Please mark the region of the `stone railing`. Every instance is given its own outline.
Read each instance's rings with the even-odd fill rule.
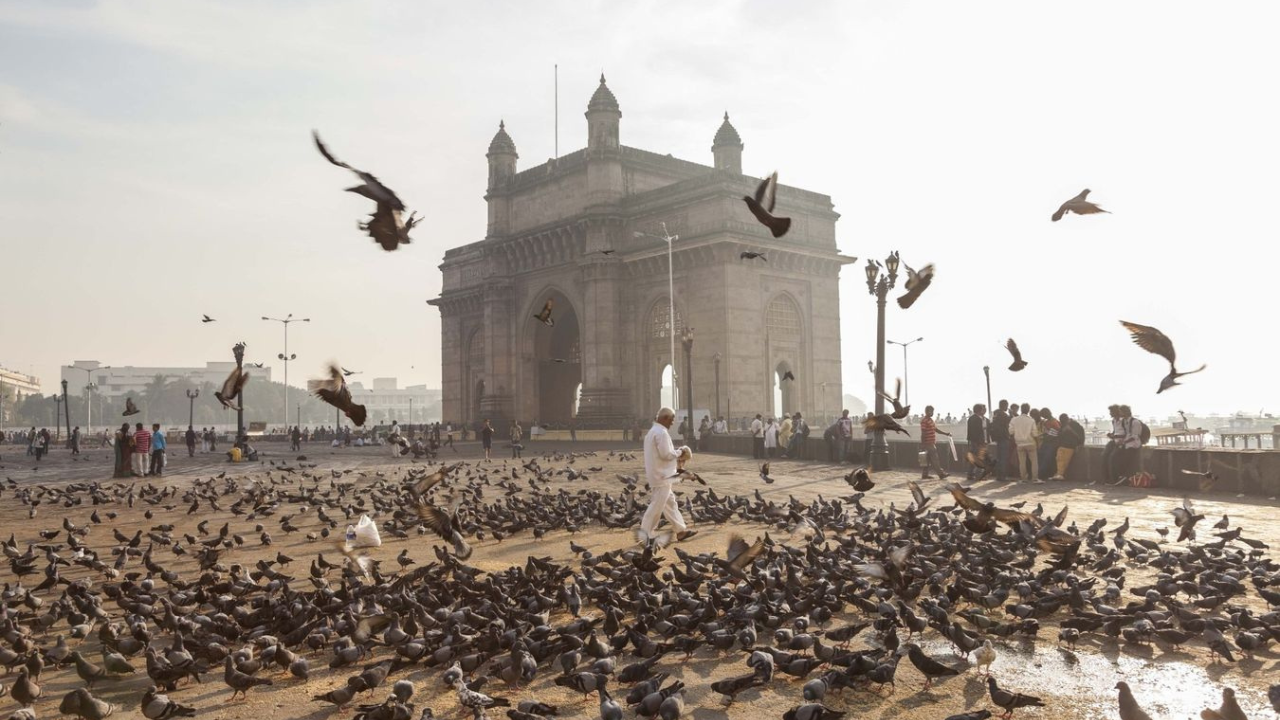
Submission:
[[[1177,448],[1158,448],[1148,445],[1141,450],[1140,468],[1156,476],[1158,487],[1171,488],[1193,494],[1199,494],[1198,477],[1181,473],[1184,469],[1214,471],[1220,479],[1213,492],[1244,493],[1269,497],[1280,495],[1280,451]],[[1091,445],[1079,448],[1066,475],[1067,482],[1078,483],[1100,482],[1104,480],[1103,447]],[[913,442],[889,441],[889,465],[896,470],[918,471],[919,444]],[[752,438],[740,435],[720,435],[708,439],[708,452],[750,456],[752,452]],[[958,439],[955,446],[960,460],[954,461],[945,442],[938,445],[940,462],[944,470],[961,481],[968,468],[964,458],[966,442]],[[810,461],[830,462],[827,443],[820,438],[809,437],[798,459]],[[858,435],[851,444],[848,462],[860,465],[866,463],[864,438]]]

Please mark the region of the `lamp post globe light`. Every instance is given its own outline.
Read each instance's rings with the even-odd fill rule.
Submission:
[[[876,360],[874,365],[875,379],[875,415],[884,415],[885,409],[883,394],[884,389],[885,317],[886,300],[889,292],[896,285],[897,273],[900,263],[899,254],[895,251],[886,256],[883,266],[878,261],[868,260],[865,269],[866,278],[869,294],[876,298],[877,312]],[[872,471],[883,471],[889,469],[889,455],[887,442],[883,430],[879,429],[875,431],[870,460]]]
[[[111,369],[111,366],[103,366],[91,369],[69,365],[65,368],[86,372],[86,385],[84,388],[88,393],[86,431],[87,434],[92,434],[92,393],[97,388],[96,384],[92,382],[92,373],[96,370],[106,370]]]
[[[199,389],[186,389],[186,395],[189,400],[189,427],[193,427],[193,415],[194,401],[199,395]]]
[[[690,438],[685,438],[686,444],[691,438],[696,436],[696,427],[693,415],[694,409],[694,402],[692,392],[692,352],[694,337],[692,327],[686,327],[682,334],[682,343],[685,353],[686,375],[686,394],[685,403],[687,407],[686,416],[690,428],[689,433]]]

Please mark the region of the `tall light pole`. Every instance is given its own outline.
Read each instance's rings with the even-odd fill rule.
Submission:
[[[199,395],[199,390],[197,389],[193,390],[189,388],[186,391],[186,395],[189,400],[189,427],[193,427],[193,417],[194,401]]]
[[[92,390],[89,389],[96,386],[92,381],[92,372],[96,370],[108,370],[112,366],[103,366],[92,369],[79,367],[72,365],[64,366],[65,368],[82,371],[87,373],[85,390],[89,393],[87,412],[87,421],[86,425],[88,434],[92,434],[92,423],[91,419],[92,415]]]
[[[692,391],[692,351],[694,338],[692,327],[686,327],[682,335],[682,343],[685,353],[687,374],[686,383],[686,397],[687,411],[686,415],[690,429],[689,433],[690,437],[696,437],[696,431],[695,418],[693,417],[694,405]],[[684,439],[688,441],[689,437]]]
[[[896,341],[888,340],[887,343],[898,345],[903,348],[904,356],[903,389],[904,397],[901,403],[905,406],[910,404],[909,399],[908,366],[908,356],[907,349],[910,345],[923,340],[922,336],[905,343]]]
[[[56,439],[61,439],[62,421],[62,412],[64,399],[63,396],[55,393],[54,397],[55,403],[55,419],[57,424],[56,429]]]
[[[0,393],[0,439],[3,439],[4,427],[4,418],[3,407],[4,401],[11,397],[6,393]]]
[[[715,373],[715,408],[716,420],[718,421],[721,416],[720,407],[721,409],[720,398],[720,365],[722,357],[720,353],[716,352],[713,356],[714,369]]]
[[[674,300],[673,263],[673,242],[679,239],[679,235],[671,235],[668,231],[665,222],[662,223],[663,236],[659,236],[641,232],[635,232],[634,237],[648,237],[663,240],[668,246],[669,305],[669,323],[668,332],[670,340],[670,353],[672,372],[672,409],[678,409],[679,405],[677,398],[678,374],[676,369],[677,365],[675,350],[675,334],[676,328],[675,323]]]
[[[296,319],[292,317],[291,313],[283,319],[264,317],[261,319],[265,321],[273,321],[282,323],[284,330],[284,352],[279,354],[277,358],[284,362],[284,421],[286,432],[289,428],[288,415],[288,364],[290,360],[296,359],[296,354],[292,355],[288,354],[288,327],[291,322],[310,322],[310,318],[300,318]]]
[[[868,260],[865,270],[869,293],[877,299],[877,328],[875,374],[876,391],[875,406],[875,415],[884,415],[884,397],[885,308],[888,293],[896,284],[897,272],[900,260],[896,250],[887,257],[883,267],[888,270],[887,275],[881,272],[882,267],[878,261]],[[881,471],[889,469],[889,452],[883,429],[878,429],[875,433],[871,455],[872,470]]]

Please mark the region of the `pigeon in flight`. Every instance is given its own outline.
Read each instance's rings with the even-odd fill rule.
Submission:
[[[239,411],[241,407],[234,402],[240,395],[243,388],[250,378],[249,374],[241,368],[236,367],[228,376],[219,390],[214,393],[217,400],[226,408]]]
[[[325,402],[339,409],[358,426],[363,426],[366,418],[366,407],[354,402],[338,365],[332,364],[328,367],[329,377],[308,382],[309,389]]]
[[[748,251],[744,251],[740,253],[740,260],[752,260],[759,259],[767,262],[767,259],[763,253]]]
[[[874,431],[878,430],[887,432],[892,431],[910,436],[910,433],[899,425],[894,418],[887,414],[879,414],[867,419],[863,421],[864,430],[869,431]]]
[[[909,309],[919,297],[930,285],[933,279],[935,269],[933,264],[929,264],[916,271],[907,264],[908,277],[906,281],[907,292],[898,299],[898,303],[902,309]]]
[[[1109,211],[1104,210],[1094,203],[1086,199],[1091,190],[1085,188],[1075,197],[1063,203],[1057,211],[1052,215],[1051,220],[1056,222],[1061,219],[1066,214],[1070,212],[1082,215],[1101,213],[1109,213]]]
[[[883,392],[879,392],[880,396],[889,401],[894,406],[894,411],[890,416],[895,419],[901,419],[905,418],[909,415],[910,405],[903,406],[900,401],[902,386],[902,380],[896,378],[895,394],[891,396]]]
[[[554,327],[555,324],[551,314],[553,308],[554,302],[553,298],[548,298],[545,303],[541,311],[533,316],[536,319],[549,327]]]
[[[132,398],[126,397],[126,408],[122,414],[122,416],[129,416],[134,415],[140,412],[133,402]]]
[[[1160,356],[1169,362],[1170,368],[1169,374],[1161,380],[1157,395],[1179,384],[1176,380],[1183,376],[1200,372],[1206,369],[1207,365],[1203,364],[1195,370],[1184,372],[1178,372],[1175,366],[1176,352],[1170,339],[1159,330],[1153,327],[1138,324],[1121,320],[1121,324],[1130,332],[1134,343],[1149,352]]]
[[[317,132],[313,131],[314,142],[320,153],[332,164],[350,171],[360,179],[362,184],[347,188],[348,192],[356,193],[374,201],[376,205],[375,211],[371,214],[371,220],[359,224],[359,228],[367,233],[387,251],[396,250],[399,244],[410,244],[409,231],[422,220],[415,217],[417,213],[411,214],[407,221],[403,217],[405,206],[392,190],[380,182],[374,175],[357,169],[335,158],[320,139]]]
[[[217,321],[206,314],[205,313],[202,317],[202,323],[207,323],[214,322]]]
[[[256,363],[252,362],[250,363],[253,367],[258,368],[262,368],[264,367],[264,363]]]
[[[1008,368],[1010,371],[1017,372],[1025,368],[1029,364],[1023,360],[1019,349],[1015,341],[1011,337],[1005,345],[1006,349],[1010,352],[1013,357],[1013,362]]]
[[[781,380],[784,381],[794,381],[795,377],[792,371],[788,370],[782,375]]]
[[[342,366],[341,371],[344,377],[348,377],[361,371],[351,371]]]
[[[760,223],[768,228],[775,239],[787,234],[791,224],[791,219],[786,217],[778,217],[773,214],[776,200],[777,180],[777,175],[776,171],[762,180],[757,189],[754,196],[744,196],[743,199],[751,212]]]

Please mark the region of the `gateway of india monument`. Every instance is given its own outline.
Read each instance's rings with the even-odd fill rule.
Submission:
[[[741,198],[754,192],[760,179],[742,174],[743,143],[727,114],[713,138],[711,166],[622,145],[620,138],[621,107],[602,77],[587,106],[587,147],[519,172],[517,146],[502,123],[488,148],[487,231],[485,239],[448,250],[441,265],[443,289],[433,303],[442,315],[443,418],[472,423],[488,417],[501,434],[510,419],[562,426],[572,421],[582,428],[628,428],[635,418],[650,418],[665,400],[686,409],[690,392],[698,415],[740,416],[800,411],[808,418],[838,417],[842,400],[838,278],[841,267],[855,259],[838,254],[835,237],[836,213],[829,195],[779,185],[776,212],[792,218],[791,232],[776,240],[755,220]],[[672,337],[674,329],[678,396],[671,398]],[[668,243],[672,260],[675,318],[670,315]],[[534,318],[551,299],[553,326]],[[745,251],[764,253],[765,259],[742,259]]]

